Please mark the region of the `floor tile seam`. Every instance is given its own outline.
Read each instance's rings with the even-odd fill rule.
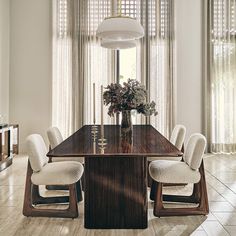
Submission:
[[[216,221],[221,225],[228,235],[230,235],[228,231],[224,228],[223,224],[221,224],[221,222],[217,219],[218,220],[214,220]],[[208,234],[206,231],[207,235],[212,236],[212,234]],[[204,227],[203,229],[205,230]],[[209,222],[209,221],[208,220],[208,222]],[[211,222],[212,222],[212,221],[211,220]],[[204,222],[203,221],[203,223],[204,223]]]
[[[224,183],[215,176],[208,171],[206,169],[206,173],[207,171],[209,175],[210,175],[218,181],[233,193],[236,194],[236,192],[235,192]],[[219,193],[215,187],[213,187],[215,186],[209,183],[206,184],[208,184],[218,193],[222,196],[225,197],[220,193]]]
[[[233,235],[231,235],[227,229],[226,229],[224,225],[223,226],[223,227],[227,233],[231,236],[235,236]],[[227,226],[229,226],[228,224]],[[231,225],[230,224],[230,226],[231,226]]]
[[[236,224],[234,225],[228,224],[230,225],[226,224],[228,225],[223,225],[219,220],[215,214],[216,213],[227,213],[225,212],[212,212],[212,213],[220,224],[223,226],[235,226],[236,228]],[[229,211],[228,213],[230,213]],[[231,211],[231,213],[232,213],[232,212]]]

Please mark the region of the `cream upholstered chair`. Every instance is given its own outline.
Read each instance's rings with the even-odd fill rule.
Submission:
[[[181,125],[176,125],[173,130],[170,138],[170,142],[180,150],[182,150],[186,132],[186,130],[185,126]],[[148,160],[149,162],[157,160],[179,160],[179,162],[182,158],[181,156],[179,157],[148,157]]]
[[[185,138],[186,130],[185,126],[181,125],[176,125],[173,130],[170,138],[170,142],[180,150],[183,152],[183,146]],[[152,161],[159,160],[169,160],[180,161],[182,160],[182,156],[172,157],[168,156],[165,156],[161,157],[148,157],[148,167]],[[150,174],[148,174],[148,185],[150,188],[152,180],[151,179]],[[169,184],[172,185],[174,184]]]
[[[183,162],[177,161],[163,160],[159,160],[151,162],[149,169],[149,173],[153,180],[150,197],[154,202],[154,215],[157,216],[185,215],[190,215],[201,214],[206,215],[209,211],[207,194],[204,170],[203,161],[202,160],[206,145],[206,140],[204,136],[200,134],[193,134],[190,138],[187,144],[185,152],[183,156]],[[186,184],[190,183],[194,184],[193,194],[190,196],[162,195],[162,191],[163,183],[186,183]],[[164,208],[162,200],[166,201],[183,202],[196,203],[199,205],[197,207],[185,208]]]
[[[77,197],[76,182],[79,181],[83,173],[83,166],[81,163],[72,161],[62,162],[48,163],[48,157],[46,156],[47,150],[46,146],[41,136],[37,134],[33,134],[28,136],[26,142],[29,158],[25,190],[23,213],[26,216],[38,216],[55,217],[59,217],[74,218],[78,216]],[[65,198],[61,197],[46,197],[44,198],[39,195],[38,185],[65,185],[69,187],[69,198],[67,196],[67,201],[69,200],[69,208],[65,210],[40,209],[34,207],[33,204],[40,203],[55,203],[64,202]]]
[[[51,149],[55,148],[58,145],[62,142],[63,142],[63,138],[60,131],[57,127],[51,127],[47,130],[47,134],[50,146]],[[84,158],[82,157],[68,157],[64,158],[58,157],[53,157],[52,160],[53,162],[64,161],[79,161],[80,163],[84,163]]]

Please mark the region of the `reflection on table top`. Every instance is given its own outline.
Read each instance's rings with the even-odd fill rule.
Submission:
[[[98,126],[98,131],[95,138],[92,132],[92,125],[85,125],[80,129],[73,134],[56,147],[50,151],[49,150],[48,156],[58,156],[56,157],[65,156],[85,156],[83,157],[90,156],[181,156],[182,152],[180,151],[173,145],[152,126],[150,125],[134,125],[133,130],[132,141],[130,142],[126,141],[121,138],[121,131],[119,125],[104,125],[104,137],[106,140],[107,145],[104,145],[104,149],[101,149],[101,145],[98,145],[98,140],[100,137],[100,126]]]

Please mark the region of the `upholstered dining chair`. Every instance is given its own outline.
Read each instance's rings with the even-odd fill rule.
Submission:
[[[185,138],[186,132],[186,127],[183,125],[176,125],[173,130],[171,134],[170,141],[173,145],[177,147],[178,149],[183,151],[183,146]],[[149,162],[157,160],[177,160],[179,161],[183,158],[181,157],[148,157],[148,160]]]
[[[186,127],[183,125],[178,124],[178,125],[175,126],[171,134],[170,141],[170,142],[180,150],[183,152],[184,151],[184,147],[183,146],[185,138],[186,132]],[[169,160],[180,161],[182,160],[182,156],[175,157],[171,157],[165,156],[167,157],[162,156],[164,157],[148,157],[148,167],[152,161],[159,160]],[[152,180],[151,179],[150,174],[148,174],[148,185],[150,188]],[[168,184],[171,186],[174,184]]]
[[[47,134],[50,146],[51,149],[55,148],[58,145],[62,142],[63,142],[63,138],[61,133],[59,129],[56,127],[51,127],[47,130]],[[84,163],[84,158],[82,157],[68,157],[64,158],[58,157],[53,157],[52,160],[53,162],[64,161],[79,161],[80,163]]]
[[[46,146],[43,139],[39,134],[33,134],[27,137],[26,144],[29,157],[26,181],[24,201],[23,210],[23,214],[26,216],[53,217],[74,218],[78,217],[77,195],[76,182],[79,181],[83,173],[83,166],[81,163],[72,161],[62,162],[48,163],[48,157],[46,156],[47,150]],[[67,196],[67,201],[69,200],[69,207],[63,210],[55,209],[41,209],[34,207],[35,204],[39,204],[48,203],[46,204],[64,202],[66,197],[44,197],[40,196],[38,185],[64,185],[68,186],[69,190],[69,198]]]
[[[159,217],[161,216],[194,215],[205,215],[209,213],[208,199],[207,194],[203,161],[203,155],[205,150],[206,144],[206,140],[204,136],[200,134],[193,134],[189,139],[183,157],[184,162],[177,161],[163,160],[159,160],[151,162],[149,169],[149,173],[153,180],[151,190],[150,197],[154,202],[154,215]],[[190,183],[194,184],[192,196],[164,195],[163,196],[162,192],[163,183],[184,183],[188,184]],[[195,207],[177,208],[164,208],[163,201],[195,203],[199,205]]]

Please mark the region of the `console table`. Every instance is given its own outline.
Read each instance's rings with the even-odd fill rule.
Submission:
[[[148,227],[147,206],[147,156],[183,156],[181,152],[154,128],[150,125],[137,125],[133,126],[133,139],[131,143],[121,140],[120,135],[120,126],[116,125],[104,125],[104,132],[107,143],[106,148],[102,153],[99,147],[91,132],[91,126],[86,125],[49,152],[48,157],[62,157],[81,156],[85,157],[85,227],[92,229],[109,229],[114,228],[119,229],[121,228],[126,229],[130,228],[135,229]],[[98,138],[101,135],[99,131]],[[100,132],[100,125],[98,129]]]
[[[19,126],[15,124],[13,125],[6,125],[0,126],[0,171],[4,170],[6,168],[12,164],[13,154],[18,154],[18,150],[19,134]]]

